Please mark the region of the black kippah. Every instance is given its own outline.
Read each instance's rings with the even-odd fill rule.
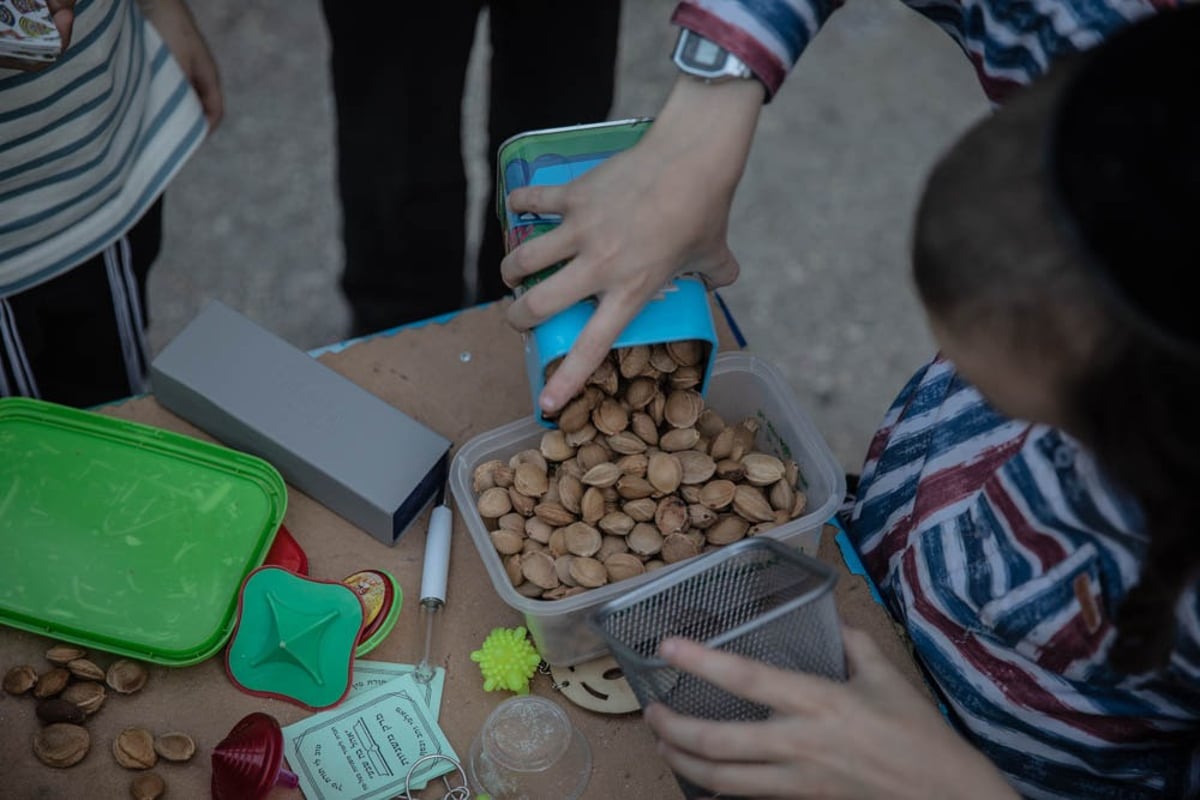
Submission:
[[[1161,12],[1121,31],[1096,48],[1062,92],[1049,134],[1048,175],[1062,224],[1130,321],[1163,343],[1190,356],[1200,356],[1200,304],[1193,301],[1189,283],[1200,268],[1200,5]]]

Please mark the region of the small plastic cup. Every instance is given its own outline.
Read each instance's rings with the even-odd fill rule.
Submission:
[[[561,708],[549,700],[531,695],[509,698],[494,709],[471,744],[468,761],[468,776],[475,790],[490,795],[493,800],[576,800],[585,789],[591,772],[592,759],[589,744]]]

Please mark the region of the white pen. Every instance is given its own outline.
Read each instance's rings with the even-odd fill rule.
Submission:
[[[445,603],[450,556],[452,513],[443,496],[442,502],[432,509],[427,535],[423,567],[420,597],[420,604],[425,624],[424,650],[414,677],[424,682],[431,681],[435,673],[430,661],[435,619]]]

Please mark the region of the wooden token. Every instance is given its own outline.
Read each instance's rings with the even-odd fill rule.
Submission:
[[[610,656],[604,656],[598,659],[569,667],[550,665],[551,673],[556,686],[566,698],[583,708],[605,714],[623,714],[639,710],[639,703],[616,661]]]

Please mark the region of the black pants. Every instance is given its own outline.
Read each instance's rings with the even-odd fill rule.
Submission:
[[[84,408],[128,397],[138,387],[131,387],[114,307],[113,291],[102,253],[52,280],[8,298],[22,346],[42,400]],[[161,197],[128,233],[132,269],[145,324],[146,279],[161,246],[162,204]],[[10,386],[15,385],[14,366],[0,347],[0,370],[4,370]],[[139,372],[144,375],[147,364],[139,363]]]
[[[479,12],[489,7],[491,48],[488,133],[489,181],[484,229],[478,261],[478,303],[496,299],[506,293],[498,271],[504,248],[494,204],[495,150],[508,137],[530,129],[605,121],[612,105],[621,0],[440,0],[429,2],[364,5],[343,0],[322,0],[332,45],[331,68],[337,115],[338,176],[345,261],[341,284],[353,314],[352,335],[360,335],[461,308],[466,298],[464,277],[467,184],[461,149],[461,109],[465,78]]]

